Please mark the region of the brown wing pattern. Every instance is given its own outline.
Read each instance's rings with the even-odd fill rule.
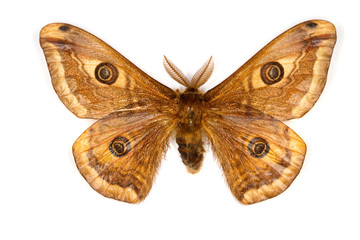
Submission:
[[[104,196],[127,202],[134,203],[142,201],[150,191],[156,172],[172,132],[179,127],[180,117],[192,127],[197,118],[196,128],[186,128],[187,137],[192,138],[200,132],[204,132],[212,145],[215,154],[221,165],[232,193],[242,203],[251,204],[276,196],[285,190],[293,181],[301,169],[306,151],[306,145],[296,133],[280,121],[300,117],[310,110],[320,96],[325,84],[329,65],[336,39],[335,27],[331,23],[320,20],[312,20],[298,25],[283,33],[271,42],[223,82],[203,95],[197,91],[197,85],[186,89],[199,97],[188,102],[182,93],[174,91],[158,82],[146,74],[104,42],[83,30],[68,24],[58,23],[45,26],[40,32],[40,42],[46,57],[54,88],[61,100],[76,116],[84,118],[101,118],[81,135],[73,145],[73,153],[78,168],[82,175],[93,188]],[[199,85],[205,83],[212,70],[211,58],[207,65],[196,75]],[[192,140],[186,144],[180,141],[184,148],[193,150]],[[174,79],[183,78],[176,69],[177,77],[169,71]],[[194,105],[201,106],[195,114]]]
[[[209,110],[204,117],[203,122],[204,130],[208,138],[212,145],[213,150],[223,169],[227,182],[234,196],[241,202],[245,204],[251,204],[271,198],[281,193],[289,186],[300,171],[305,155],[306,149],[306,145],[298,135],[288,127],[279,121],[252,108],[239,106],[236,111],[227,112],[226,110],[220,111]]]
[[[165,102],[171,102],[176,96],[174,91],[153,79],[104,42],[96,37],[85,31],[72,25],[60,23],[46,25],[41,31],[40,36],[40,43],[46,57],[54,88],[61,100],[66,106],[71,111],[77,116],[83,118],[101,118],[116,110],[123,109],[131,109],[145,107],[151,107],[157,105],[161,105]]]
[[[135,112],[115,112],[98,121],[85,131],[76,141],[73,146],[73,153],[78,168],[80,172],[90,185],[99,193],[107,197],[122,201],[133,203],[142,201],[150,191],[155,174],[167,145],[170,135],[178,121],[167,115],[153,112]]]
[[[312,20],[300,24],[283,33],[267,45],[252,58],[222,83],[207,92],[204,96],[205,101],[209,102],[213,107],[232,108],[234,103],[239,103],[252,107],[281,120],[286,120],[303,116],[306,112],[310,110],[320,96],[325,84],[329,65],[336,39],[336,32],[335,28],[331,23],[321,20]]]

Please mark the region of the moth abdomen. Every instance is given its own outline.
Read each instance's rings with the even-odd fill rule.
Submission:
[[[196,137],[197,133],[186,136],[186,134],[181,134],[181,130],[177,132],[177,134],[176,141],[179,147],[178,148],[181,158],[187,169],[190,173],[197,173],[201,168],[203,160],[203,152],[204,154],[203,142],[200,134],[200,138]],[[190,135],[194,135],[190,137],[189,138]]]

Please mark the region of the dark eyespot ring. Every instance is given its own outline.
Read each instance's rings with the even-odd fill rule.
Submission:
[[[259,137],[255,137],[249,142],[248,146],[248,150],[251,155],[257,158],[261,158],[263,157],[269,152],[270,148],[269,144],[268,143],[265,139]]]
[[[118,77],[118,71],[115,66],[109,63],[101,63],[96,67],[95,72],[95,76],[98,81],[109,85],[115,82]]]
[[[125,155],[131,150],[131,146],[130,141],[126,138],[122,136],[118,136],[120,137],[117,137],[110,142],[109,147],[110,152],[116,157],[120,157]]]
[[[270,63],[266,63],[261,69],[261,77],[265,84],[266,84],[270,85],[278,82],[283,78],[284,74],[284,69],[282,65],[280,63],[276,62],[268,62]]]

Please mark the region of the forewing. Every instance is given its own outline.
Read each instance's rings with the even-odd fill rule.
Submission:
[[[85,31],[72,25],[60,23],[46,25],[40,32],[40,43],[46,57],[54,88],[62,102],[77,116],[83,118],[101,118],[116,110],[123,109],[133,109],[137,107],[150,107],[172,101],[176,96],[174,91],[158,82],[143,72],[132,63],[100,39]]]
[[[126,202],[135,203],[142,201],[147,195],[151,188],[155,174],[167,145],[167,143],[172,131],[176,125],[176,120],[167,115],[162,114],[154,112],[115,112],[98,121],[85,131],[76,141],[73,146],[73,152],[76,164],[80,172],[93,189],[107,197]]]
[[[309,111],[318,99],[325,85],[331,57],[336,40],[336,31],[334,26],[329,22],[321,20],[312,20],[300,24],[290,29],[279,36],[267,45],[228,78],[220,84],[207,92],[204,96],[205,102],[210,102],[213,107],[232,108],[234,103],[250,106],[274,117],[281,120],[286,120],[303,116],[308,111]]]
[[[234,196],[243,204],[250,204],[262,201],[276,196],[284,191],[293,181],[300,171],[305,155],[306,149],[306,145],[298,135],[288,127],[279,121],[254,109],[246,107],[238,107],[237,112],[215,111],[208,111],[203,120],[204,130],[212,146],[214,153],[221,165],[227,182]]]

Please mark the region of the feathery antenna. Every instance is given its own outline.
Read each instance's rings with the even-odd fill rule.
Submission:
[[[179,68],[177,67],[169,60],[164,56],[163,64],[164,64],[165,69],[170,76],[175,80],[186,87],[190,87],[190,82],[189,80]]]
[[[185,87],[197,89],[204,84],[205,84],[212,74],[214,67],[214,63],[212,59],[212,57],[210,57],[208,61],[206,61],[202,67],[196,72],[191,81],[184,75],[184,73],[169,60],[164,56],[163,64],[164,64],[165,69],[170,76],[179,83],[185,86]]]
[[[196,89],[197,89],[204,84],[205,84],[212,74],[214,67],[214,63],[212,59],[212,57],[210,57],[210,59],[204,63],[204,65],[196,72],[191,81],[190,86]]]

